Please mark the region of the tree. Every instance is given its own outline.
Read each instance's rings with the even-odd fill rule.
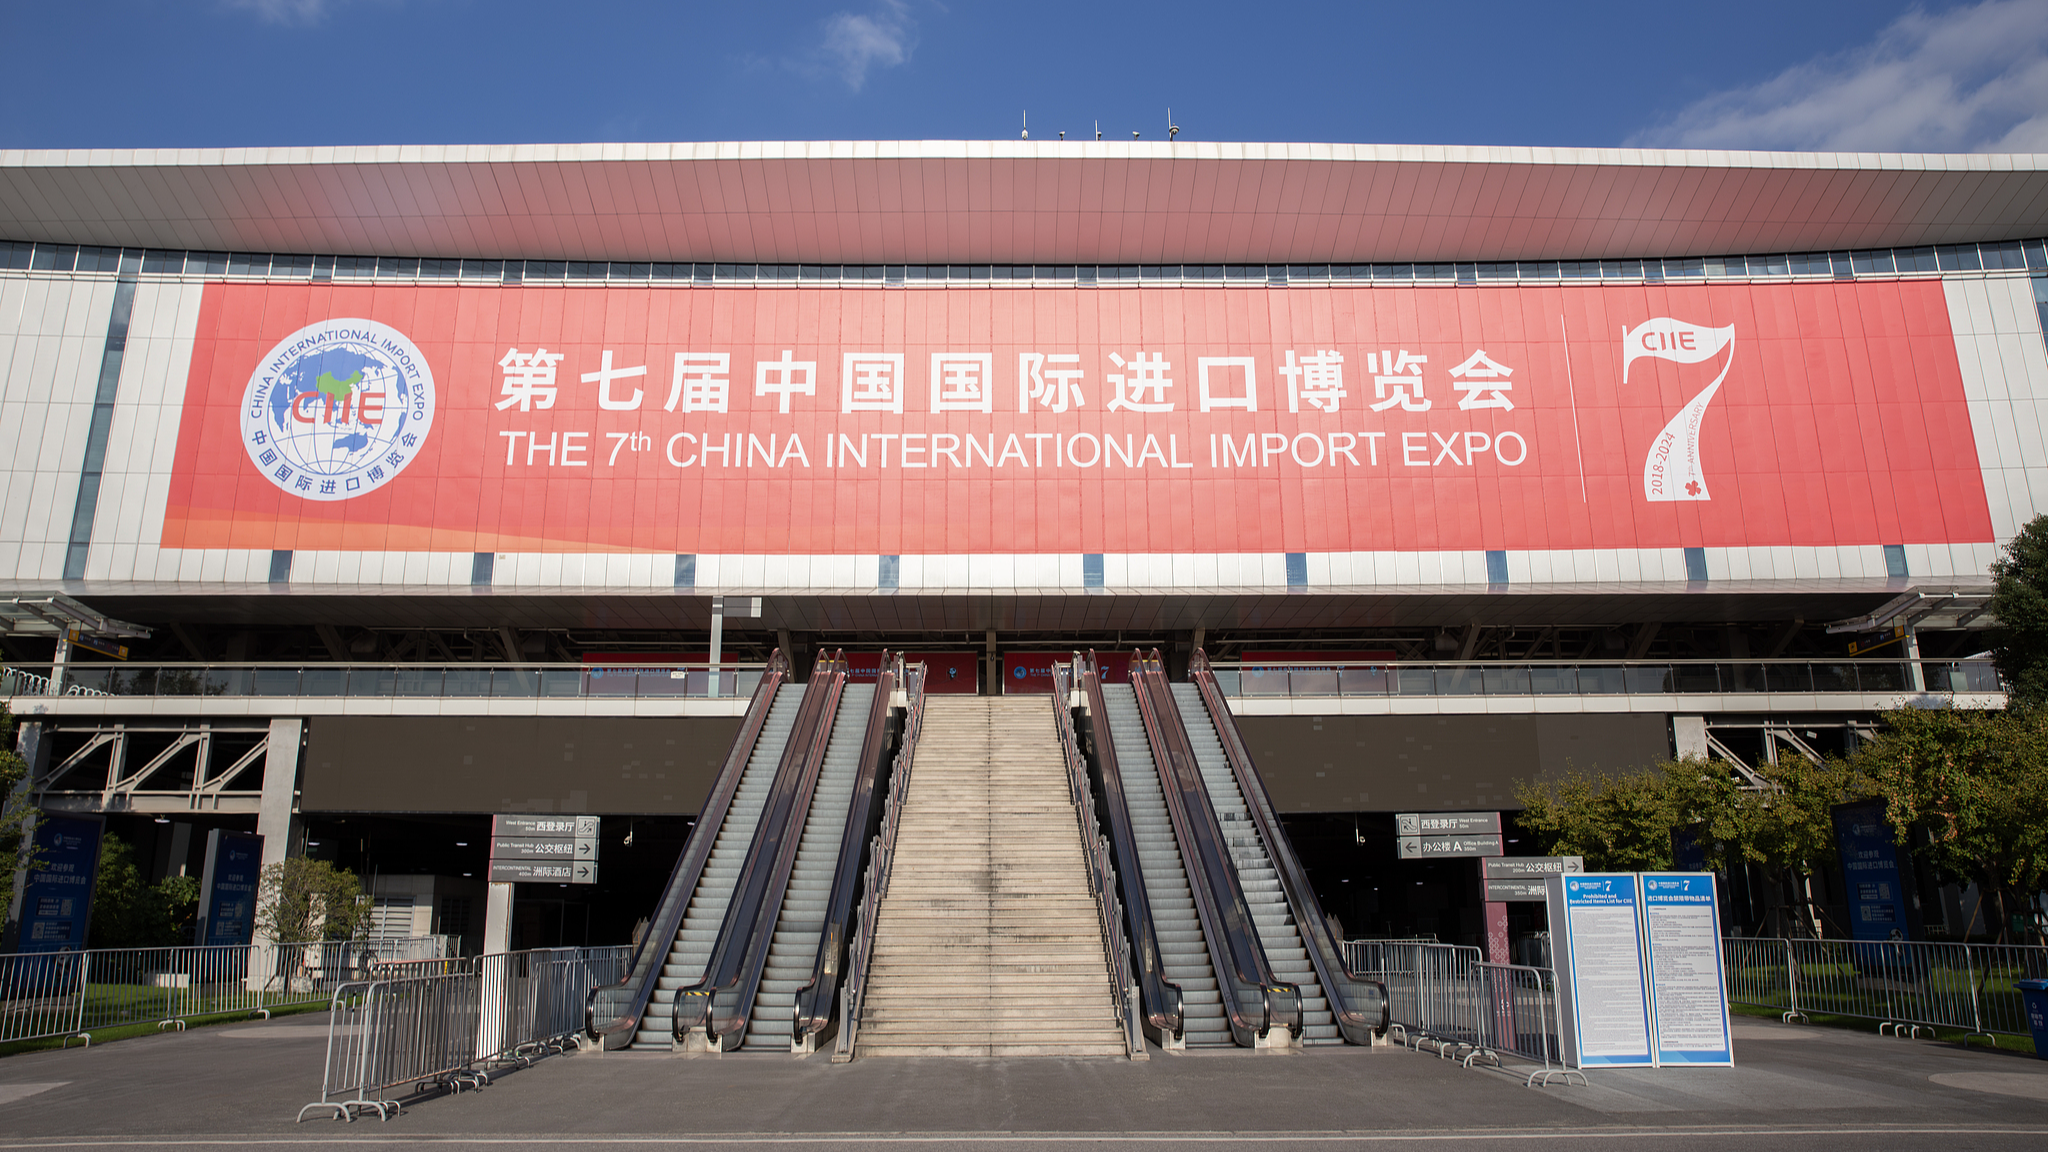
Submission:
[[[110,949],[156,947],[169,943],[168,919],[132,859],[132,851],[125,842],[110,833],[102,836],[95,878],[88,939],[92,947]]]
[[[2017,533],[1990,568],[1995,587],[1987,609],[2000,622],[1992,648],[1995,663],[2008,687],[2012,705],[2024,711],[2048,701],[2048,516],[2037,516]]]
[[[1885,799],[1887,817],[1901,846],[1918,839],[1914,852],[1947,877],[1973,882],[1994,901],[2000,941],[2008,939],[2015,915],[2030,908],[2048,876],[2048,710],[1994,711],[1904,708],[1886,712],[1879,737],[1859,751],[1854,761],[1875,794]]]
[[[264,867],[260,876],[255,925],[257,930],[274,942],[284,944],[352,940],[367,934],[370,910],[356,874],[336,868],[329,862],[301,857],[291,857]]]
[[[1547,854],[1583,856],[1590,871],[1649,871],[1669,869],[1672,864],[1671,830],[1680,822],[1662,768],[1602,777],[1573,767],[1560,777],[1548,782],[1517,782],[1513,793],[1524,808],[1518,818],[1521,827],[1535,835]]]
[[[12,893],[18,876],[33,866],[34,860],[23,858],[24,842],[31,846],[39,819],[27,784],[28,764],[14,750],[15,720],[4,703],[0,703],[0,892]]]

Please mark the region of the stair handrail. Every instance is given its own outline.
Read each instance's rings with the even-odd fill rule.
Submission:
[[[1184,1035],[1184,995],[1181,986],[1168,980],[1139,859],[1119,762],[1110,733],[1097,653],[1091,649],[1077,662],[1081,687],[1093,730],[1095,759],[1108,826],[1112,862],[1120,862],[1122,902],[1132,955],[1131,965],[1139,982],[1147,1023],[1160,1034],[1163,1045]]]
[[[1342,946],[1332,933],[1317,896],[1282,827],[1235,718],[1204,651],[1197,649],[1190,662],[1190,680],[1197,686],[1229,764],[1282,885],[1311,960],[1331,1002],[1338,1026],[1348,1044],[1370,1045],[1372,1032],[1384,1033],[1389,1021],[1389,998],[1384,984],[1353,975],[1344,959]]]
[[[843,652],[820,658],[806,692],[719,931],[698,983],[677,989],[671,1028],[678,1045],[701,1029],[711,1050],[723,1051],[727,1036],[743,1035],[801,836],[802,828],[822,765],[846,676]],[[716,999],[728,990],[736,994],[729,1013],[721,1019],[716,1012]]]
[[[1073,665],[1056,661],[1052,668],[1052,694],[1056,728],[1060,737],[1068,782],[1098,915],[1100,932],[1110,964],[1118,1022],[1124,1034],[1128,1056],[1137,1059],[1147,1058],[1139,1025],[1129,945],[1123,931],[1124,912],[1118,897],[1118,882],[1107,839],[1103,836],[1096,814],[1089,774],[1080,750],[1073,717],[1074,667],[1082,662],[1077,653]]]
[[[912,774],[925,705],[926,665],[899,663],[906,688],[906,707],[898,748],[891,770],[881,826],[871,842],[868,865],[863,877],[863,891],[852,935],[849,941],[846,975],[840,987],[840,1021],[832,1063],[844,1063],[853,1060],[879,902],[887,894],[899,823]]]
[[[785,654],[778,648],[771,655],[718,777],[714,781],[692,831],[673,868],[661,902],[634,949],[625,980],[591,989],[585,1001],[585,1032],[604,1049],[622,1035],[629,1038],[636,1029],[656,986],[662,962],[671,948],[738,786],[780,688],[787,679],[791,668]],[[602,1024],[597,1021],[601,1003],[623,1008]]]
[[[870,707],[820,937],[808,980],[797,990],[792,1008],[792,1048],[806,1052],[834,1025],[833,1008],[846,966],[850,924],[857,906],[858,887],[885,807],[874,802],[887,783],[883,776],[892,737],[893,694],[902,677],[901,657],[884,649],[877,670],[874,696]]]
[[[1188,870],[1189,887],[1199,915],[1235,1043],[1253,1048],[1268,1040],[1272,1027],[1284,1027],[1291,1036],[1301,1034],[1299,986],[1279,980],[1271,969],[1223,833],[1167,683],[1161,654],[1156,650],[1137,654],[1131,674],[1139,707],[1161,776],[1162,788],[1185,862],[1191,848],[1197,866]]]

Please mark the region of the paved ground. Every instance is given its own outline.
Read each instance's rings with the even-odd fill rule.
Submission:
[[[50,1146],[232,1148],[295,1142],[431,1143],[452,1148],[762,1144],[824,1150],[910,1145],[936,1150],[1232,1143],[1299,1149],[1454,1141],[1508,1149],[1635,1145],[1657,1148],[1948,1149],[2048,1147],[2048,1061],[1947,1045],[1744,1020],[1736,1023],[1737,1068],[1592,1072],[1590,1084],[1527,1089],[1519,1076],[1474,1069],[1400,1049],[1158,1055],[1143,1064],[1113,1059],[866,1059],[847,1065],[766,1055],[688,1058],[619,1053],[550,1058],[475,1092],[417,1100],[391,1122],[292,1121],[300,1105],[317,1097],[325,1042],[324,1017],[305,1016],[0,1059],[0,1149]]]

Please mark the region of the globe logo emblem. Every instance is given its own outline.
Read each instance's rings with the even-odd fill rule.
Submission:
[[[424,355],[403,333],[373,320],[338,317],[310,325],[279,342],[259,363],[246,389],[240,416],[242,444],[253,464],[276,486],[292,496],[318,501],[341,501],[376,491],[391,481],[418,455],[431,429],[436,407],[433,379]]]

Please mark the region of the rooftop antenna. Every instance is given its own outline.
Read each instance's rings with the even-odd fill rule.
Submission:
[[[1102,133],[1099,126],[1099,120],[1095,120],[1095,139],[1099,142],[1102,138]]]
[[[1173,116],[1169,106],[1167,113],[1169,140],[1171,142],[1176,138],[1179,131],[1178,126],[1173,124]]]
[[[1022,139],[1028,141],[1029,137],[1028,126],[1028,109],[1023,114],[1023,124]]]

